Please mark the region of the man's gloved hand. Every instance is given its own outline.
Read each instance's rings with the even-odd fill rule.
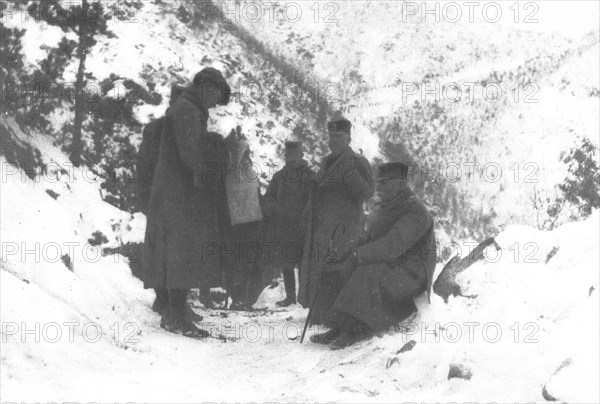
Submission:
[[[340,250],[339,254],[338,259],[339,262],[343,262],[352,257],[356,257],[354,244],[352,245]]]
[[[332,245],[328,255],[326,258],[326,262],[330,264],[334,264],[341,263],[345,261],[352,256],[356,256],[355,251],[356,246],[356,242],[351,241],[339,247]]]
[[[345,260],[336,263],[332,263],[326,267],[326,272],[333,274],[338,274],[339,276],[344,282],[348,280],[358,265],[358,261],[355,254],[351,253]]]

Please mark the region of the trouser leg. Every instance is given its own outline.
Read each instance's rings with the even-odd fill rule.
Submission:
[[[211,292],[210,287],[207,285],[202,285],[200,289],[199,290],[199,299],[202,304],[203,304],[204,308],[208,309],[213,308]]]
[[[169,311],[171,316],[183,319],[185,314],[185,309],[187,302],[187,289],[169,289]]]
[[[286,298],[292,300],[295,304],[296,300],[296,290],[295,277],[295,273],[293,268],[285,268],[282,270],[286,296]]]

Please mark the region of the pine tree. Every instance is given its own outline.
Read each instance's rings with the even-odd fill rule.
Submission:
[[[72,32],[78,36],[78,40],[75,45],[75,56],[79,63],[76,77],[74,103],[75,114],[74,118],[70,159],[75,165],[81,164],[83,148],[82,135],[82,126],[86,110],[84,89],[86,85],[85,68],[87,55],[90,50],[97,42],[97,37],[103,35],[110,37],[115,37],[106,25],[111,16],[103,10],[102,5],[98,2],[91,3],[87,0],[82,0],[80,5],[73,5],[69,3],[68,9],[58,2],[33,1],[28,6],[28,13],[38,21],[44,21],[49,24],[61,28],[65,33]],[[66,48],[68,44],[63,44]]]
[[[0,53],[2,56],[0,59],[0,83],[2,87],[2,114],[5,115],[14,112],[18,107],[18,94],[19,76],[24,69],[21,40],[25,33],[25,29],[11,28],[7,28],[3,22],[0,26]],[[0,18],[4,20],[7,16],[6,10],[9,8],[9,4],[3,1],[0,4]]]
[[[588,137],[583,137],[578,145],[570,150],[568,154],[561,160],[568,165],[568,174],[563,183],[558,185],[566,200],[575,206],[583,217],[588,217],[594,209],[600,208],[600,167],[598,163],[598,148]]]

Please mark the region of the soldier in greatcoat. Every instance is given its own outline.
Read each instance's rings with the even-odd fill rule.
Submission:
[[[308,204],[310,188],[315,175],[303,158],[302,142],[297,141],[286,141],[285,146],[285,166],[274,174],[263,199],[263,208],[268,220],[268,239],[274,247],[273,262],[268,262],[281,268],[283,277],[286,295],[285,299],[276,303],[279,307],[285,307],[296,303],[296,286],[294,269],[300,262],[305,236],[305,227],[301,223],[302,215]]]
[[[363,203],[372,196],[374,189],[374,181],[372,177],[370,164],[364,157],[354,152],[350,146],[352,124],[345,118],[328,122],[328,145],[331,152],[322,162],[311,195],[309,206],[302,218],[308,226],[299,279],[298,302],[308,308],[315,299],[317,288],[319,292],[313,306],[312,324],[326,324],[330,319],[331,307],[343,284],[341,279],[334,273],[322,273],[331,236],[336,228],[345,230],[336,232],[335,244],[341,245],[357,238],[364,230],[364,222]]]
[[[361,237],[356,241],[340,246],[334,263],[325,267],[328,273],[334,273],[344,280],[344,284],[333,305],[333,332],[312,338],[313,342],[328,342],[331,349],[341,349],[390,328],[410,316],[416,309],[413,298],[424,292],[430,293],[436,261],[436,248],[433,218],[425,206],[411,190],[407,184],[408,166],[401,163],[389,163],[379,167],[377,178],[377,192],[382,203],[374,213],[365,237]]]
[[[220,238],[217,220],[213,184],[219,183],[207,177],[205,169],[209,164],[216,164],[208,146],[207,125],[210,108],[228,103],[231,90],[220,72],[212,68],[205,68],[195,76],[193,82],[174,103],[167,112],[161,136],[157,165],[155,169],[148,209],[146,233],[142,259],[142,279],[146,288],[168,288],[168,308],[161,321],[161,326],[169,331],[187,334],[197,334],[200,330],[193,325],[194,316],[187,304],[187,294],[190,288],[204,288],[208,285],[219,285],[219,256],[206,253],[208,247]]]
[[[164,116],[150,122],[144,127],[142,140],[138,154],[136,164],[138,175],[138,197],[140,204],[140,211],[146,215],[148,214],[148,206],[151,195],[154,172],[158,161],[158,157],[160,150],[160,141],[163,128],[166,117]],[[153,310],[161,315],[165,313],[168,307],[168,290],[165,288],[155,288],[156,297],[152,307]],[[186,88],[178,85],[172,85],[170,95],[169,104],[171,107]]]

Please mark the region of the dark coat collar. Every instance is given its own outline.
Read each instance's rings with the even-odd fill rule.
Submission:
[[[320,166],[319,173],[319,182],[321,183],[338,177],[347,169],[352,166],[352,162],[356,156],[356,153],[351,148],[339,155],[335,155],[331,154],[325,157]]]
[[[381,204],[381,208],[385,210],[393,209],[402,205],[412,197],[416,195],[413,192],[410,188],[406,188],[399,193],[395,198],[387,202]]]
[[[307,160],[302,159],[300,162],[292,164],[285,164],[284,168],[289,168],[304,167],[308,165],[309,164],[305,161]]]
[[[323,162],[324,166],[331,165],[349,158],[352,157],[356,156],[356,153],[349,147],[345,152],[339,155],[336,155],[330,154],[326,156]]]
[[[331,154],[324,158],[320,166],[321,175],[326,178],[330,173],[333,174],[342,172],[346,168],[351,165],[351,161],[356,157],[356,153],[350,147],[346,151],[339,155]]]
[[[185,89],[181,97],[187,100],[197,107],[201,111],[202,111],[204,115],[208,116],[208,110],[202,101],[200,96],[193,86],[190,86]]]
[[[406,203],[416,195],[408,188],[401,192],[393,199],[386,203],[380,204],[374,213],[373,216],[368,225],[367,233],[372,236],[375,234],[380,235],[380,233],[385,233],[395,222],[404,208]]]

